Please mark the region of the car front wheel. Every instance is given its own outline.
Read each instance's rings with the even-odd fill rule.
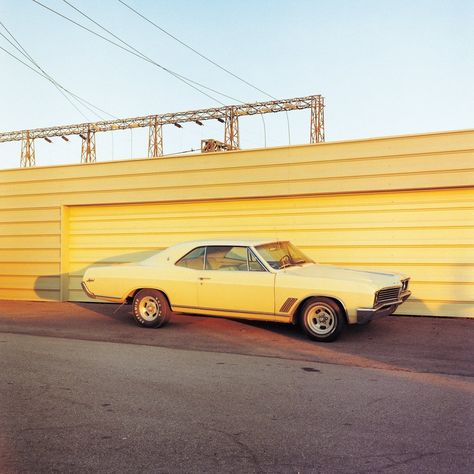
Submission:
[[[161,292],[151,289],[143,289],[136,294],[133,301],[133,315],[138,324],[144,327],[160,327],[166,324],[170,318],[171,312],[167,299]]]
[[[310,339],[322,342],[331,342],[338,338],[344,326],[345,322],[343,311],[336,302],[328,298],[319,297],[321,298],[311,298],[304,304],[301,310],[300,323],[303,330]]]

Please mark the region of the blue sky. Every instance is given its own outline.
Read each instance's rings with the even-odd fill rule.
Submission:
[[[126,0],[134,7],[185,42],[275,97],[286,98],[320,93],[326,97],[326,141],[470,128],[474,128],[474,2],[470,0],[431,1],[379,0],[303,0],[285,1],[241,0],[237,2],[176,0],[170,1]],[[0,19],[44,69],[64,86],[117,117],[128,117],[214,106],[218,104],[181,83],[166,73],[83,31],[28,0],[0,0]],[[266,96],[239,82],[203,60],[133,14],[117,1],[68,0],[74,5],[164,66],[243,101],[268,100]],[[0,50],[1,90],[0,130],[4,131],[85,122],[83,118],[50,83],[33,73]],[[97,161],[145,157],[147,144],[147,130],[135,130],[97,135]],[[181,129],[165,127],[165,154],[199,147],[201,138],[223,138],[223,125],[207,121],[203,128],[188,123]],[[53,144],[36,141],[37,165],[76,163],[80,161],[80,138],[71,138],[70,143],[54,140]],[[264,146],[263,126],[260,118],[241,118],[241,147],[248,148]],[[284,114],[266,115],[267,146],[288,144]],[[306,143],[309,139],[309,110],[290,114],[291,143]],[[19,165],[20,143],[0,144],[0,168],[11,168]],[[97,30],[61,0],[40,0],[45,4]],[[0,46],[14,51],[0,36]],[[85,111],[92,121],[98,119]]]

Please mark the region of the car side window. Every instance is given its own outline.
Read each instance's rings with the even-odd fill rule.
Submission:
[[[247,247],[229,246],[207,246],[205,268],[207,270],[230,271],[248,271],[247,254]]]
[[[187,254],[175,263],[178,266],[189,268],[197,270],[203,270],[204,266],[205,247],[199,247],[194,249]]]
[[[266,270],[258,260],[254,253],[248,248],[247,250],[248,256],[248,260],[249,270],[252,271],[262,272],[266,271]]]

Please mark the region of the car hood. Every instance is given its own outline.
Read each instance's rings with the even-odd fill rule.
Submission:
[[[378,287],[395,286],[400,284],[400,280],[406,278],[405,275],[394,273],[367,271],[321,264],[309,264],[301,266],[287,267],[284,271],[290,275],[312,278],[341,280],[361,282]]]

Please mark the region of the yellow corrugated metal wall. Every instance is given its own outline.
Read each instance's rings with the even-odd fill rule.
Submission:
[[[77,283],[81,269],[94,262],[141,259],[151,250],[182,240],[203,237],[258,235],[293,240],[320,262],[380,269],[400,270],[413,276],[415,298],[402,309],[411,313],[456,316],[473,316],[473,251],[474,130],[462,131],[212,154],[154,160],[142,160],[0,171],[0,299],[82,299]]]
[[[21,299],[32,300],[39,299],[56,300],[60,298],[60,242],[61,238],[60,223],[60,208],[51,206],[45,207],[35,207],[34,203],[30,208],[0,208],[0,299]],[[37,279],[42,276],[41,280]]]

